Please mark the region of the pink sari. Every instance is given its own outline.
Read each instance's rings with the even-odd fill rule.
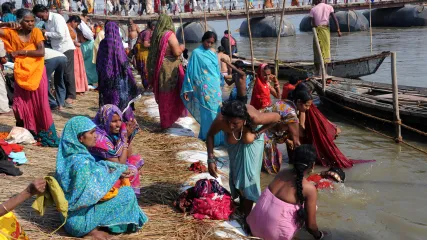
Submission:
[[[181,90],[184,79],[184,71],[180,60],[173,56],[166,56],[166,52],[169,38],[174,33],[171,31],[167,31],[164,35],[161,40],[159,48],[160,50],[153,75],[153,90],[156,101],[159,106],[160,119],[161,129],[169,128],[172,124],[176,122],[178,118],[184,115],[185,107],[180,97]]]
[[[74,52],[74,71],[76,88],[76,92],[79,93],[83,93],[87,91],[88,91],[88,84],[86,72],[84,64],[84,61],[82,53],[80,47],[76,47],[75,51]]]

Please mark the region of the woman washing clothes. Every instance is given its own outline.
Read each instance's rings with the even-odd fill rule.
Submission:
[[[14,70],[15,86],[13,104],[13,109],[16,120],[16,125],[27,129],[33,133],[42,146],[57,147],[59,142],[48,101],[48,80],[44,64],[44,57],[45,53],[44,46],[44,38],[42,33],[39,28],[34,28],[35,18],[31,11],[24,9],[19,9],[16,13],[18,23],[14,22],[4,23],[0,23],[0,37],[3,41],[7,52],[14,58],[15,65]]]
[[[110,196],[109,200],[103,201],[103,199],[110,191],[120,177],[129,177],[129,172],[126,165],[110,161],[100,160],[97,162],[87,149],[96,146],[96,125],[88,118],[82,116],[78,116],[70,119],[66,124],[63,131],[57,156],[56,169],[56,173],[55,177],[62,189],[68,202],[68,217],[65,226],[65,230],[74,237],[82,237],[86,235],[90,236],[94,239],[108,239],[111,237],[109,233],[127,233],[137,231],[149,220],[139,206],[134,192],[131,187],[124,186],[119,189],[114,196]]]
[[[184,72],[180,58],[185,46],[179,44],[175,34],[175,28],[171,17],[164,14],[159,16],[159,20],[152,35],[150,45],[150,50],[148,54],[147,65],[149,83],[153,88],[155,99],[158,105],[160,117],[160,123],[162,130],[171,127],[178,119],[180,117],[186,114],[184,105],[180,98],[181,87],[184,80]]]
[[[314,146],[303,144],[295,149],[295,154],[296,162],[293,169],[287,169],[279,172],[275,178],[263,192],[256,205],[247,218],[253,236],[268,240],[292,240],[297,230],[305,226],[309,233],[316,239],[322,239],[326,234],[318,229],[316,218],[316,211],[317,193],[316,189],[305,177],[314,167],[316,156]]]
[[[220,106],[222,101],[222,94],[220,84],[221,82],[220,67],[217,55],[213,47],[217,40],[217,34],[211,31],[207,31],[202,38],[202,45],[195,49],[192,53],[188,64],[184,83],[182,87],[181,94],[183,102],[188,110],[200,125],[199,139],[203,140],[207,139],[208,132],[215,118],[220,110]],[[214,138],[214,145],[217,146],[222,145],[224,138],[222,133],[218,131],[218,133]]]
[[[144,162],[139,155],[133,155],[132,150],[131,143],[139,128],[134,118],[125,123],[121,112],[116,105],[107,104],[107,105],[102,106],[96,115],[93,121],[97,126],[96,129],[96,146],[89,148],[89,152],[98,160],[101,159],[116,162],[127,165],[131,175],[129,179],[131,185],[136,195],[140,195],[140,185],[139,170],[143,167]],[[121,181],[118,181],[115,185],[116,188],[120,187]]]
[[[264,141],[264,132],[268,129],[274,126],[281,130],[284,129],[290,132],[296,146],[299,146],[298,125],[298,120],[295,112],[289,111],[283,111],[279,108],[269,112],[262,113],[250,105],[246,105],[238,100],[224,102],[220,112],[213,122],[208,133],[206,142],[208,158],[208,169],[211,176],[218,178],[216,159],[213,152],[214,146],[214,137],[218,132],[223,131],[225,135],[227,149],[230,161],[230,168],[229,181],[231,192],[233,198],[240,198],[241,209],[247,217],[252,209],[253,203],[257,201],[261,193],[260,184],[260,179]]]

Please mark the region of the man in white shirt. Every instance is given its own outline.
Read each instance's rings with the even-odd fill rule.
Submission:
[[[64,80],[66,89],[66,96],[65,107],[72,107],[73,99],[77,98],[76,97],[76,90],[74,74],[74,53],[75,47],[72,39],[71,38],[69,30],[64,18],[60,15],[56,13],[50,12],[48,10],[44,5],[36,4],[32,11],[34,15],[41,19],[45,22],[45,30],[42,30],[46,39],[49,39],[51,42],[52,49],[60,52],[64,54],[67,58],[67,66],[65,70],[64,76]]]

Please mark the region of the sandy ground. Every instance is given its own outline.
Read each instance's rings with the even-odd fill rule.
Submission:
[[[118,239],[213,239],[218,238],[214,232],[222,228],[216,222],[208,220],[196,221],[190,216],[185,216],[175,210],[172,204],[178,195],[178,189],[193,173],[188,170],[189,163],[176,159],[176,153],[183,150],[205,150],[204,143],[193,137],[173,137],[161,131],[157,122],[143,111],[145,107],[143,102],[150,97],[146,97],[136,104],[136,110],[137,120],[142,129],[133,142],[133,148],[145,159],[145,165],[141,174],[141,196],[138,200],[140,206],[151,220],[138,233],[117,236]],[[0,177],[0,203],[4,201],[23,190],[34,178],[55,174],[57,148],[48,148],[29,145],[25,145],[25,152],[29,162],[19,168],[25,173],[18,177]],[[70,238],[63,229],[52,235],[49,234],[62,224],[58,214],[52,206],[43,217],[37,215],[31,206],[34,199],[30,199],[14,210],[23,228],[31,239],[63,239]],[[73,109],[67,109],[61,112],[57,111],[52,112],[57,131],[60,134],[66,122],[72,117],[82,115],[93,119],[98,109],[98,92],[89,92],[83,95],[79,96]],[[13,115],[0,115],[0,131],[4,132],[9,131],[16,124]]]

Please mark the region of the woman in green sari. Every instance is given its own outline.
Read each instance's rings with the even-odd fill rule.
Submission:
[[[93,59],[94,39],[90,40],[83,35],[86,34],[79,29],[78,30],[77,32],[79,41],[81,44],[80,48],[81,48],[82,53],[84,61],[84,66],[85,66],[88,83],[89,85],[93,85],[98,83],[98,75],[96,69],[96,64],[93,63]]]

